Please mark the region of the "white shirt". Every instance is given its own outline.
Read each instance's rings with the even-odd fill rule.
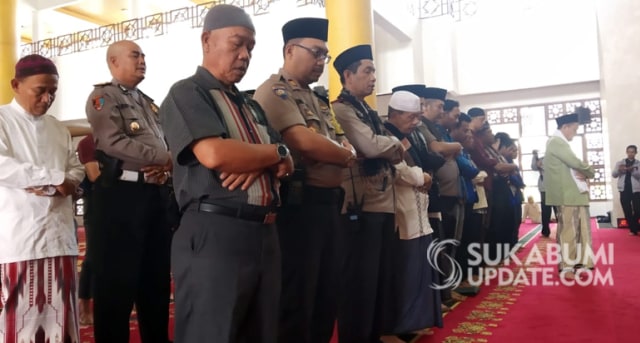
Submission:
[[[424,174],[422,169],[416,166],[409,166],[403,161],[395,165],[397,178],[395,180],[395,194],[396,210],[395,212],[396,226],[399,233],[399,238],[403,240],[408,240],[431,234],[433,230],[430,224],[428,214],[429,197],[426,191],[417,189],[424,185]]]
[[[27,192],[24,188],[51,185],[60,185],[66,177],[78,185],[84,176],[84,170],[76,156],[68,129],[51,115],[34,116],[26,112],[14,99],[10,104],[0,106],[0,264],[58,256],[78,255],[78,251],[73,220],[72,196],[38,196]]]

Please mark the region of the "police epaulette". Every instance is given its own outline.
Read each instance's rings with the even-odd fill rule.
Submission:
[[[94,84],[94,87],[103,87],[107,86],[112,85],[112,82],[104,82],[106,83],[102,83]]]
[[[136,90],[145,98],[150,102],[152,103],[154,102],[153,98],[150,97],[144,93],[139,89]]]
[[[317,97],[321,100],[326,104],[329,105],[331,103],[328,97],[314,90],[313,92],[316,96]]]

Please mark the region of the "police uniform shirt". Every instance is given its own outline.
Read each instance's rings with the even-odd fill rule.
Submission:
[[[277,196],[278,181],[269,173],[262,174],[248,190],[244,191],[239,188],[230,191],[222,186],[217,172],[209,169],[199,163],[191,148],[191,144],[200,139],[211,137],[218,137],[236,139],[249,143],[268,144],[276,141],[276,134],[270,130],[259,106],[245,95],[241,95],[234,86],[232,95],[209,71],[199,66],[195,75],[174,84],[170,90],[160,109],[160,117],[170,149],[174,157],[173,183],[179,206],[184,207],[192,202],[201,200],[227,206],[246,204],[265,206],[272,205]]]
[[[114,79],[110,82],[96,85],[86,104],[86,114],[92,128],[97,150],[102,150],[108,155],[123,161],[122,169],[136,171],[145,166],[152,165],[165,165],[170,157],[165,144],[162,131],[157,114],[158,108],[148,96],[141,94],[137,89],[129,90]]]
[[[325,136],[337,144],[336,130],[332,122],[332,115],[329,105],[322,100],[308,87],[302,87],[281,69],[278,74],[273,75],[255,90],[254,98],[265,111],[270,124],[275,130],[282,132],[295,125],[302,125],[307,127],[312,131]],[[335,165],[317,162],[305,165],[306,179],[306,184],[319,187],[339,187],[341,183],[343,168]],[[304,163],[297,152],[293,150],[293,155],[296,165]]]

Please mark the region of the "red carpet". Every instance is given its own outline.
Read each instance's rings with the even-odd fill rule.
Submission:
[[[460,342],[489,342],[493,331],[504,323],[511,310],[521,296],[525,287],[524,285],[508,286],[498,286],[496,280],[492,280],[489,284],[481,286],[481,291],[476,297],[469,297],[464,301],[457,304],[450,312],[445,314],[443,329],[434,329],[434,334],[429,336],[423,336],[415,340],[416,343],[426,343],[445,342],[449,343]],[[520,241],[526,247],[516,255],[521,256],[530,251],[539,234],[540,229],[538,224],[528,222],[521,224],[519,232]]]
[[[604,274],[610,267],[613,285],[579,286],[531,286],[526,288],[508,315],[508,320],[493,331],[491,342],[573,342],[605,342],[609,343],[638,342],[639,327],[635,320],[640,310],[640,300],[635,295],[640,282],[640,276],[636,271],[636,253],[640,245],[640,238],[628,236],[628,230],[612,229],[593,229],[593,245],[595,250],[602,245],[609,247],[612,243],[614,256],[613,263],[606,265],[600,262],[595,268]],[[546,244],[544,240],[540,240],[539,246]]]
[[[130,321],[130,343],[140,343],[141,341],[137,324],[135,310],[132,314]],[[80,254],[78,261],[78,271],[80,271],[81,264],[85,253],[86,244],[84,228],[81,226],[78,230],[78,238]],[[80,327],[80,336],[81,340],[80,343],[94,343],[93,334],[93,326],[84,325]],[[173,336],[173,316],[174,310],[173,295],[170,302],[169,336],[171,340]]]
[[[597,343],[637,342],[640,331],[635,319],[640,310],[640,300],[633,295],[640,284],[640,276],[634,271],[636,252],[640,244],[640,238],[628,236],[628,230],[610,229],[597,229],[593,221],[593,246],[596,251],[601,245],[613,244],[614,259],[612,264],[597,263],[595,268],[604,274],[611,268],[613,285],[566,286],[520,285],[513,287],[483,287],[481,294],[473,298],[468,298],[445,317],[445,328],[437,330],[432,336],[423,336],[414,342],[418,343],[453,342],[486,342],[497,343],[530,342],[569,343],[577,342]],[[538,233],[532,243],[516,255],[524,258],[535,245],[542,253],[548,243],[555,242],[555,231],[552,224],[552,239],[541,238]],[[551,281],[559,279],[554,275]]]
[[[496,279],[488,286],[483,286],[479,296],[469,298],[455,306],[453,310],[444,316],[445,328],[435,329],[433,335],[417,338],[413,343],[459,342],[470,343],[483,342],[498,343],[527,342],[570,343],[624,343],[637,342],[640,331],[640,325],[636,324],[636,317],[640,312],[640,299],[634,295],[640,284],[640,274],[636,270],[636,253],[640,248],[640,237],[629,236],[627,230],[615,229],[597,229],[593,222],[593,246],[596,251],[601,246],[612,244],[614,251],[612,265],[597,264],[595,268],[605,274],[610,267],[613,285],[581,286],[551,286],[535,285],[497,286]],[[541,238],[536,224],[523,224],[520,229],[520,237],[531,236],[532,240],[516,255],[523,259],[534,247],[543,253],[547,244],[555,241],[555,229],[553,223],[551,239]],[[93,343],[91,326],[82,326],[81,331],[82,343]],[[140,342],[134,313],[131,323],[131,343]],[[83,231],[79,230],[81,250],[84,251]],[[171,337],[174,323],[171,319]],[[331,343],[338,343],[335,337]],[[552,280],[558,280],[555,274]]]

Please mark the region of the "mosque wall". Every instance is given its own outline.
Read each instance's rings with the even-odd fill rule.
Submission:
[[[593,1],[573,0],[508,1],[496,0],[479,0],[477,13],[457,21],[447,16],[422,20],[410,15],[402,6],[390,8],[388,2],[376,0],[374,4],[374,26],[376,63],[378,67],[377,94],[387,93],[396,85],[408,83],[424,83],[445,88],[460,96],[587,82],[599,79],[598,50],[594,7],[586,5]],[[148,77],[139,87],[160,103],[174,82],[192,74],[201,60],[200,29],[172,24],[167,34],[138,41],[147,55]],[[282,41],[280,29],[283,23],[296,17],[311,16],[325,16],[324,9],[318,6],[296,7],[294,2],[283,1],[272,3],[269,14],[254,16],[257,42],[248,74],[238,85],[240,89],[253,89],[282,65]],[[62,71],[59,96],[51,111],[62,120],[81,119],[84,115],[84,104],[93,84],[111,80],[105,61],[106,47],[54,58]],[[327,86],[329,72],[336,72],[328,65],[318,84]]]
[[[640,110],[640,70],[635,67],[640,56],[640,46],[631,43],[630,37],[640,37],[640,2],[633,0],[479,0],[476,13],[458,20],[446,16],[421,20],[403,10],[409,1],[397,1],[398,6],[389,6],[387,1],[373,0],[378,106],[382,114],[386,113],[387,95],[394,86],[407,83],[424,83],[449,89],[452,97],[460,101],[464,110],[476,105],[491,108],[555,101],[598,97],[602,99],[606,158],[611,165],[623,157],[624,149],[628,144],[640,144],[628,138],[637,136],[635,113]],[[174,82],[192,74],[201,61],[200,28],[179,27],[174,24],[165,35],[138,41],[147,55],[148,73],[140,88],[160,103]],[[106,48],[54,58],[61,72],[60,90],[51,112],[64,121],[85,118],[84,105],[93,84],[111,80],[105,62]],[[324,17],[324,8],[313,6],[296,7],[293,2],[280,1],[274,3],[269,14],[254,17],[257,33],[257,43],[248,74],[238,86],[242,89],[253,89],[282,65],[281,25],[292,18],[307,16]],[[603,214],[613,206],[615,216],[621,216],[616,189],[613,200],[592,205],[593,214]],[[329,64],[318,84],[326,86],[328,82],[327,72],[335,72]]]
[[[200,37],[202,28],[191,28],[189,22],[185,25],[171,24],[166,34],[137,41],[146,55],[147,72],[145,80],[139,85],[140,89],[160,104],[168,92],[172,84],[193,74],[202,61]],[[270,13],[253,17],[256,32],[256,44],[250,66],[246,76],[238,85],[240,90],[254,89],[282,66],[282,50],[283,44],[281,30],[282,25],[292,19],[299,17],[325,17],[324,7],[310,6],[297,7],[293,1],[282,1],[271,4]],[[106,47],[78,53],[55,57],[54,61],[61,72],[58,95],[49,112],[55,115],[61,120],[85,119],[85,104],[93,84],[111,81],[106,62]],[[318,83],[324,85],[328,84],[327,72],[335,72],[332,66],[327,65],[324,73]]]
[[[625,150],[628,145],[633,144],[640,146],[639,132],[640,122],[638,115],[640,111],[640,69],[637,64],[640,59],[640,47],[637,43],[637,37],[640,37],[640,2],[636,0],[596,0],[597,12],[601,90],[604,118],[603,125],[606,131],[610,133],[607,142],[609,148],[605,149],[606,157],[612,167],[618,161],[626,157]],[[619,195],[614,182],[613,203],[614,217],[624,217],[619,202]]]

